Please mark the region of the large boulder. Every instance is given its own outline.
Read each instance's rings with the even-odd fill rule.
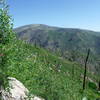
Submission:
[[[29,92],[27,88],[25,88],[25,87],[21,82],[14,78],[10,77],[9,78],[9,91],[2,89],[1,88],[2,100],[43,100],[45,100],[41,98],[33,95],[30,96],[30,99],[29,98]]]

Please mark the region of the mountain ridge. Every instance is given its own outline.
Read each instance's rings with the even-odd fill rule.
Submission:
[[[61,26],[56,26],[45,24],[28,24],[26,25],[18,26],[13,29],[16,30],[16,29],[28,26],[46,26],[55,28],[68,29],[80,30],[93,32],[100,33],[100,31],[93,30],[89,29],[81,28],[75,28],[73,27],[69,28]]]
[[[86,56],[87,52],[87,49],[91,49],[90,62],[92,63],[91,66],[93,65],[94,67],[96,64],[96,60],[98,60],[100,55],[100,40],[100,36],[99,32],[98,32],[87,30],[68,28],[64,28],[54,27],[46,25],[40,24],[30,24],[32,25],[27,25],[14,29],[14,30],[17,34],[18,39],[24,40],[29,43],[36,45],[38,45],[56,53],[56,52],[60,52],[60,55],[67,59],[71,60],[72,61],[82,62],[80,63],[84,64],[84,60]],[[93,67],[92,69],[94,70],[95,68]]]

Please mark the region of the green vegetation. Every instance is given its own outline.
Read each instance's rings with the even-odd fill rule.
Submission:
[[[8,44],[6,48],[9,48],[5,50],[8,54],[9,62],[8,60],[7,66],[9,66],[8,73],[11,77],[14,77],[23,82],[26,87],[30,90],[30,92],[34,94],[42,97],[46,99],[47,100],[73,100],[73,99],[77,100],[81,100],[82,97],[85,96],[89,98],[91,99],[89,100],[94,100],[95,98],[100,97],[100,95],[94,90],[87,86],[86,90],[83,92],[82,93],[82,88],[83,78],[80,76],[82,75],[84,71],[81,67],[82,66],[74,62],[70,62],[61,58],[58,57],[41,48],[32,46],[32,45],[26,43],[18,40],[17,40],[12,43]],[[74,74],[73,71],[73,65],[74,67]]]
[[[9,61],[8,54],[6,51],[8,45],[12,42],[13,42],[14,36],[12,28],[12,23],[10,22],[12,22],[10,17],[8,13],[8,6],[7,6],[5,1],[3,0],[1,0],[0,3],[0,7],[3,7],[1,8],[0,9],[0,90],[3,86],[4,89],[7,85],[8,81],[7,82],[8,73],[7,75],[8,68],[9,66],[7,65],[8,59]]]
[[[1,9],[0,12],[0,83],[1,81],[0,87],[3,86],[5,86],[5,81],[7,81],[7,78],[8,76],[17,78],[19,80],[30,90],[30,93],[43,97],[46,100],[81,100],[84,96],[88,98],[89,100],[93,100],[97,98],[100,98],[100,94],[98,92],[97,94],[96,86],[93,85],[96,83],[89,83],[89,85],[87,80],[87,86],[85,91],[82,91],[82,86],[83,80],[82,76],[84,72],[84,71],[81,65],[75,62],[71,62],[55,55],[50,53],[50,52],[38,46],[31,45],[15,38],[12,28],[11,20],[8,14],[7,9]],[[88,74],[89,78],[92,78],[93,77],[89,72]]]
[[[95,64],[100,70],[99,65],[97,62],[97,61],[100,57],[99,58],[100,52],[100,37],[100,33],[98,32],[91,31],[78,29],[64,28],[53,27],[45,25],[40,24],[36,25],[35,24],[31,25],[28,25],[14,29],[16,32],[18,39],[24,40],[32,44],[37,44],[44,48],[49,49],[51,51],[55,52],[56,54],[58,53],[63,57],[71,61],[77,61],[79,63],[84,64],[84,58],[86,58],[87,50],[90,49],[91,49],[90,57],[89,62],[90,66],[89,69],[95,72],[98,72],[95,69]]]

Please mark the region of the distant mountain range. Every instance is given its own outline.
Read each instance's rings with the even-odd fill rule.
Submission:
[[[32,44],[38,45],[40,46],[48,49],[71,61],[75,61],[79,62],[83,64],[87,53],[87,49],[91,49],[90,62],[90,69],[94,70],[95,69],[94,66],[96,66],[97,60],[99,60],[100,50],[100,32],[96,32],[88,30],[78,29],[70,28],[66,28],[54,27],[46,25],[40,24],[31,24],[33,25],[28,25],[24,26],[14,29],[17,34],[17,36],[18,38],[26,41]]]

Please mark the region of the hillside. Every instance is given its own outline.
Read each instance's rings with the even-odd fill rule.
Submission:
[[[97,78],[94,74],[93,76],[89,73],[88,72],[88,77],[92,80],[94,80],[94,83],[92,83],[88,81],[87,82],[86,90],[83,93],[82,90],[82,84],[83,80],[82,76],[84,71],[85,70],[81,68],[80,65],[75,62],[71,62],[58,57],[50,53],[42,48],[37,47],[37,46],[35,47],[31,45],[21,41],[15,40],[12,44],[12,42],[7,45],[5,45],[6,51],[7,55],[8,54],[7,58],[9,59],[7,63],[6,62],[6,66],[8,66],[8,74],[10,77],[14,77],[21,81],[30,91],[30,93],[31,93],[44,98],[46,100],[81,100],[84,96],[91,100],[93,100],[100,97],[100,94],[98,93],[97,92],[95,84],[95,82]]]
[[[82,63],[80,64],[84,64],[84,60],[86,56],[87,52],[87,49],[91,48],[90,62],[89,60],[90,64],[89,70],[90,69],[95,72],[96,71],[94,67],[95,67],[99,58],[100,54],[100,33],[98,32],[91,31],[87,30],[78,29],[66,28],[53,27],[45,25],[40,24],[37,24],[33,25],[28,25],[17,28],[15,30],[17,34],[18,38],[26,41],[32,44],[39,45],[41,47],[47,48],[49,50],[59,54],[60,52],[60,56],[62,56],[67,59],[71,61],[76,61]]]
[[[0,100],[99,100],[100,98],[100,67],[99,58],[100,50],[99,52],[100,46],[99,48],[100,40],[99,42],[100,37],[99,33],[91,31],[78,29],[69,29],[64,28],[52,27],[45,25],[40,24],[34,25],[27,25],[13,30],[13,24],[11,16],[9,14],[9,5],[6,4],[6,0],[1,0],[0,3]],[[91,49],[91,54],[89,55],[89,49]],[[90,69],[95,72],[92,72],[88,69]],[[84,64],[84,60],[85,62],[85,67]],[[88,49],[88,53],[87,55],[87,51]],[[97,62],[98,59],[98,64]],[[89,60],[88,59],[89,56]]]

